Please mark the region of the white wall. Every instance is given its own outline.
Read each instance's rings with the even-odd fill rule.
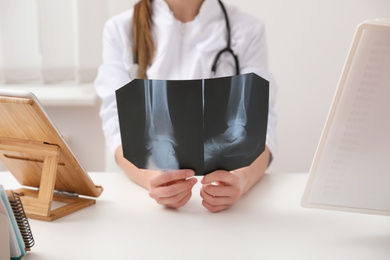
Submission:
[[[243,0],[224,0],[227,2],[237,4],[243,10],[256,16],[266,24],[269,49],[269,66],[276,78],[278,85],[276,111],[279,117],[278,128],[278,153],[273,164],[269,170],[271,172],[307,172],[309,168],[316,149],[339,78],[357,25],[364,20],[379,18],[390,18],[390,0],[332,0],[324,1],[302,0],[291,1],[277,0],[263,0],[259,1]]]
[[[276,111],[279,117],[279,121],[277,130],[279,146],[274,162],[269,171],[274,172],[308,172],[332,99],[356,26],[364,20],[385,17],[390,18],[390,0],[332,0],[324,1],[302,0],[291,1],[279,0],[224,0],[225,2],[235,4],[241,9],[261,19],[266,24],[269,49],[269,65],[278,83],[278,89]],[[70,136],[70,145],[81,162],[89,170],[103,170],[105,147],[102,137],[98,115],[98,107],[88,109],[84,108],[52,107],[49,112],[60,129]],[[136,1],[132,0],[107,0],[107,16],[113,15],[126,9]],[[93,129],[97,129],[93,137],[86,137],[85,128],[80,127],[80,122],[87,123]],[[75,116],[74,120],[69,120],[69,115]],[[79,136],[85,136],[80,141]],[[93,154],[89,154],[93,148]],[[98,42],[92,44],[101,44]]]

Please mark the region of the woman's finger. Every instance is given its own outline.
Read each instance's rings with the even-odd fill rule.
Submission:
[[[167,207],[174,208],[178,208],[184,206],[189,200],[192,195],[192,194],[191,190],[190,190],[177,195],[177,196],[167,198],[163,198],[156,201],[161,205],[163,205]]]
[[[165,198],[172,197],[183,192],[185,192],[192,189],[192,187],[196,184],[197,180],[196,178],[190,178],[186,180],[179,180],[175,182],[171,183],[167,186],[159,186],[150,190],[149,195],[153,198]]]
[[[216,206],[229,205],[233,204],[234,200],[230,197],[220,196],[214,196],[207,193],[202,189],[200,193],[200,197],[201,196],[204,202],[205,200],[208,204]]]
[[[202,184],[220,183],[222,182],[228,185],[231,185],[238,181],[237,180],[236,176],[231,173],[227,171],[222,170],[218,170],[204,176],[204,177],[202,180]]]
[[[157,175],[150,179],[150,186],[153,188],[161,186],[164,186],[169,183],[181,180],[184,180],[190,177],[193,177],[195,174],[193,170],[170,170]]]

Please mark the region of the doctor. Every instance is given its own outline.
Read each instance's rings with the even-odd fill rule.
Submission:
[[[118,164],[131,180],[149,190],[149,195],[160,204],[172,208],[184,207],[192,195],[191,190],[197,180],[194,176],[194,171],[185,169],[161,172],[139,169],[123,158],[115,96],[115,91],[136,77],[154,79],[172,80],[206,78],[213,76],[227,76],[253,72],[270,81],[270,105],[266,149],[252,165],[230,172],[219,170],[206,175],[202,180],[201,196],[203,206],[212,212],[222,211],[230,207],[255,184],[261,179],[271,160],[271,155],[276,151],[276,140],[275,133],[276,117],[273,109],[275,94],[275,85],[272,76],[267,70],[267,52],[264,27],[261,22],[231,6],[216,0],[141,0],[131,9],[108,20],[104,28],[103,45],[103,63],[100,67],[95,83],[97,93],[102,99],[101,115],[106,142],[114,154]]]

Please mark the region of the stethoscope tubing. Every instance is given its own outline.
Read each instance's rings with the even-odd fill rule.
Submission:
[[[225,52],[229,53],[233,56],[235,64],[236,71],[236,75],[239,75],[240,73],[239,61],[238,56],[234,54],[234,52],[231,47],[231,31],[229,18],[225,7],[221,0],[218,0],[219,3],[223,12],[225,19],[226,26],[227,30],[227,46],[223,49],[218,52],[214,59],[211,69],[211,76],[215,75],[217,67],[217,64],[221,55]]]

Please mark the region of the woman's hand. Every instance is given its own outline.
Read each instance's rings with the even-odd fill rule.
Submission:
[[[170,208],[179,208],[183,206],[187,203],[190,198],[192,194],[192,187],[196,184],[197,180],[194,176],[195,174],[193,170],[171,170],[152,176],[149,180],[149,194],[151,198],[155,199],[158,204],[163,205]]]
[[[207,175],[203,178],[201,182],[203,185],[201,189],[200,195],[203,199],[202,203],[205,208],[212,212],[218,212],[226,209],[234,205],[244,192],[245,182],[243,175],[230,172],[222,170],[218,170],[211,173]]]
[[[236,203],[236,202],[243,194],[248,192],[263,176],[270,162],[270,153],[267,147],[266,147],[265,151],[249,166],[238,169],[230,172],[222,170],[215,171],[205,176],[201,182],[203,185],[200,194],[203,199],[202,205],[212,212],[218,212],[227,209]]]

